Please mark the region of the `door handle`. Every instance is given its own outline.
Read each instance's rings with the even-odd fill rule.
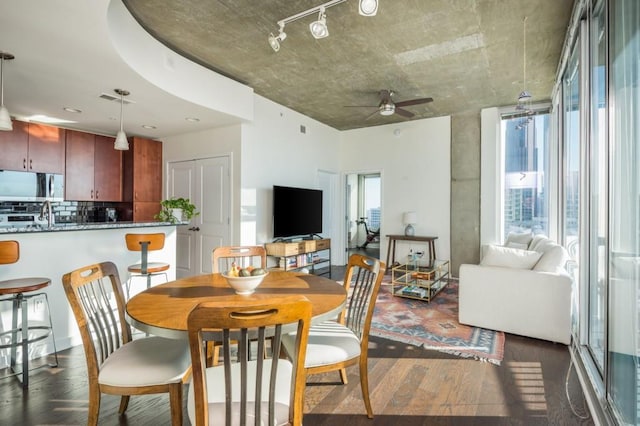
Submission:
[[[196,226],[188,228],[188,230],[193,231],[198,231],[201,229],[198,227],[194,227]]]

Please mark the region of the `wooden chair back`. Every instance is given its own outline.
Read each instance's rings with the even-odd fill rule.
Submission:
[[[302,425],[303,399],[306,377],[304,371],[304,362],[311,317],[311,303],[304,296],[286,296],[268,303],[258,300],[232,303],[204,302],[194,308],[188,318],[188,332],[192,363],[192,382],[195,404],[195,425],[208,425],[210,406],[206,383],[206,357],[203,342],[214,340],[219,341],[223,352],[223,364],[209,369],[224,369],[224,384],[215,384],[224,387],[225,398],[213,406],[216,422],[227,424],[251,424],[249,419],[255,415],[255,425],[274,424],[275,408],[283,402],[276,400],[276,377],[278,368],[292,368],[291,381],[285,384],[290,388],[288,403],[289,421],[291,425]],[[296,349],[290,360],[278,358],[282,333],[297,331]],[[268,359],[265,355],[267,341],[271,342],[274,357]],[[237,361],[233,362],[231,352],[232,346],[238,350]],[[241,374],[232,376],[233,366],[240,369]],[[256,371],[255,375],[248,374],[247,371]],[[251,354],[251,348],[257,348],[255,353]]]
[[[125,235],[125,238],[128,250],[133,251],[142,251],[145,244],[148,251],[160,250],[163,249],[165,241],[165,233],[141,234],[133,234],[129,233]]]
[[[345,325],[350,329],[359,337],[363,351],[367,350],[369,332],[376,300],[385,270],[384,263],[377,259],[360,254],[352,254],[349,259],[345,274],[344,285],[348,295],[347,304],[337,321]]]
[[[222,246],[214,249],[212,253],[212,273],[224,272],[230,269],[232,263],[242,267],[246,267],[250,265],[256,267],[266,268],[266,249],[262,246]]]
[[[88,374],[90,385],[97,386],[99,367],[114,351],[131,340],[131,330],[124,316],[125,309],[124,294],[116,266],[111,261],[82,267],[64,275],[62,279],[64,289],[80,331],[87,363]]]
[[[20,255],[19,250],[19,242],[12,240],[6,241],[0,241],[0,264],[9,264],[16,263],[19,259]]]
[[[141,251],[141,274],[146,275],[149,273],[148,268],[148,252],[151,251],[163,249],[165,240],[165,233],[141,234],[132,234],[130,233],[125,235],[127,247],[130,251]]]

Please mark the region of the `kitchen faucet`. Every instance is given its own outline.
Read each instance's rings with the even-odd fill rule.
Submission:
[[[50,227],[54,224],[54,216],[50,201],[48,200],[47,200],[43,202],[40,213],[39,220],[44,220],[46,216],[47,223],[47,226]]]

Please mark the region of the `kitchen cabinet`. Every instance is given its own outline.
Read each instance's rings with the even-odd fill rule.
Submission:
[[[66,137],[66,166],[65,199],[77,201],[102,201],[117,202],[122,201],[122,152],[113,148],[114,138],[77,131],[68,130]]]
[[[63,174],[65,170],[65,136],[66,130],[51,126],[14,120],[12,132],[0,132],[0,145],[3,151],[0,160],[0,169],[7,170],[41,172]]]
[[[132,220],[136,222],[154,220],[153,216],[160,211],[160,202],[162,198],[162,142],[138,137],[134,137],[129,139],[130,149],[124,152],[124,179],[123,195],[124,201],[132,203]]]

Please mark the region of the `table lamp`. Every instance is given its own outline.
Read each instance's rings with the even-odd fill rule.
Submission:
[[[415,234],[415,230],[413,226],[417,221],[417,216],[416,212],[412,211],[408,211],[410,212],[405,212],[403,216],[403,221],[406,226],[404,232],[406,237],[407,236],[414,236]]]

